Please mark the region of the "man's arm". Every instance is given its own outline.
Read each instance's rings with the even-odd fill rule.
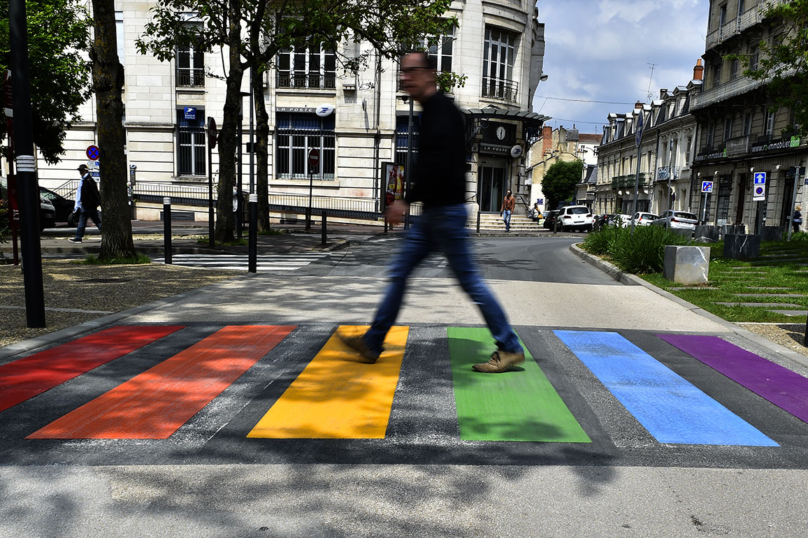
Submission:
[[[76,198],[74,207],[74,211],[78,210],[82,207],[81,202],[81,190],[84,180],[83,176],[81,180],[80,179],[79,185],[76,192]]]
[[[409,204],[406,202],[401,200],[397,200],[386,208],[386,217],[389,223],[394,225],[399,224],[402,222],[409,209]]]

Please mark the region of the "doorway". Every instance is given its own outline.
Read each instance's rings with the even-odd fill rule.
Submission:
[[[506,170],[504,165],[482,163],[479,185],[478,187],[480,195],[480,211],[498,213],[506,192]]]

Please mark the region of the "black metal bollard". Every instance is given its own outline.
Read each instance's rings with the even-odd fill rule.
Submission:
[[[322,212],[321,229],[321,242],[322,246],[326,246],[327,242],[327,214],[325,210]]]
[[[553,227],[554,229],[553,233],[556,234],[557,234],[558,230],[558,218],[556,217],[554,221]]]
[[[481,213],[478,209],[477,216],[476,229],[476,233],[478,234],[480,233],[481,219]]]
[[[172,264],[171,229],[171,202],[170,197],[164,197],[163,200],[164,234],[164,254],[165,264]]]
[[[253,273],[257,273],[257,205],[258,199],[257,194],[249,194],[249,229],[248,252],[248,272]]]

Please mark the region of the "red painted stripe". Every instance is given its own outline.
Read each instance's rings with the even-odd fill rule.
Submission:
[[[288,326],[228,326],[176,355],[80,407],[27,437],[29,439],[166,439],[197,413],[286,337],[296,327]]]
[[[35,354],[19,360],[0,366],[0,412],[80,375],[162,338],[184,327],[182,326],[116,326]]]

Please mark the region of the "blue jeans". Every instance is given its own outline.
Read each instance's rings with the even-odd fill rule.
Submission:
[[[82,239],[85,232],[87,222],[89,217],[95,223],[99,230],[101,229],[101,219],[97,209],[87,209],[81,208],[75,239],[79,240]]]
[[[512,211],[508,210],[504,210],[503,216],[503,220],[505,223],[506,227],[506,231],[509,231],[510,227],[510,223],[511,219]]]
[[[523,352],[517,336],[511,327],[503,310],[482,279],[471,250],[466,229],[467,211],[463,204],[426,209],[413,223],[404,240],[404,244],[394,257],[389,269],[390,282],[370,328],[364,336],[365,344],[374,352],[381,352],[386,334],[395,322],[401,306],[408,278],[413,270],[429,253],[438,250],[444,253],[462,288],[478,306],[496,342],[497,348],[509,352]]]

